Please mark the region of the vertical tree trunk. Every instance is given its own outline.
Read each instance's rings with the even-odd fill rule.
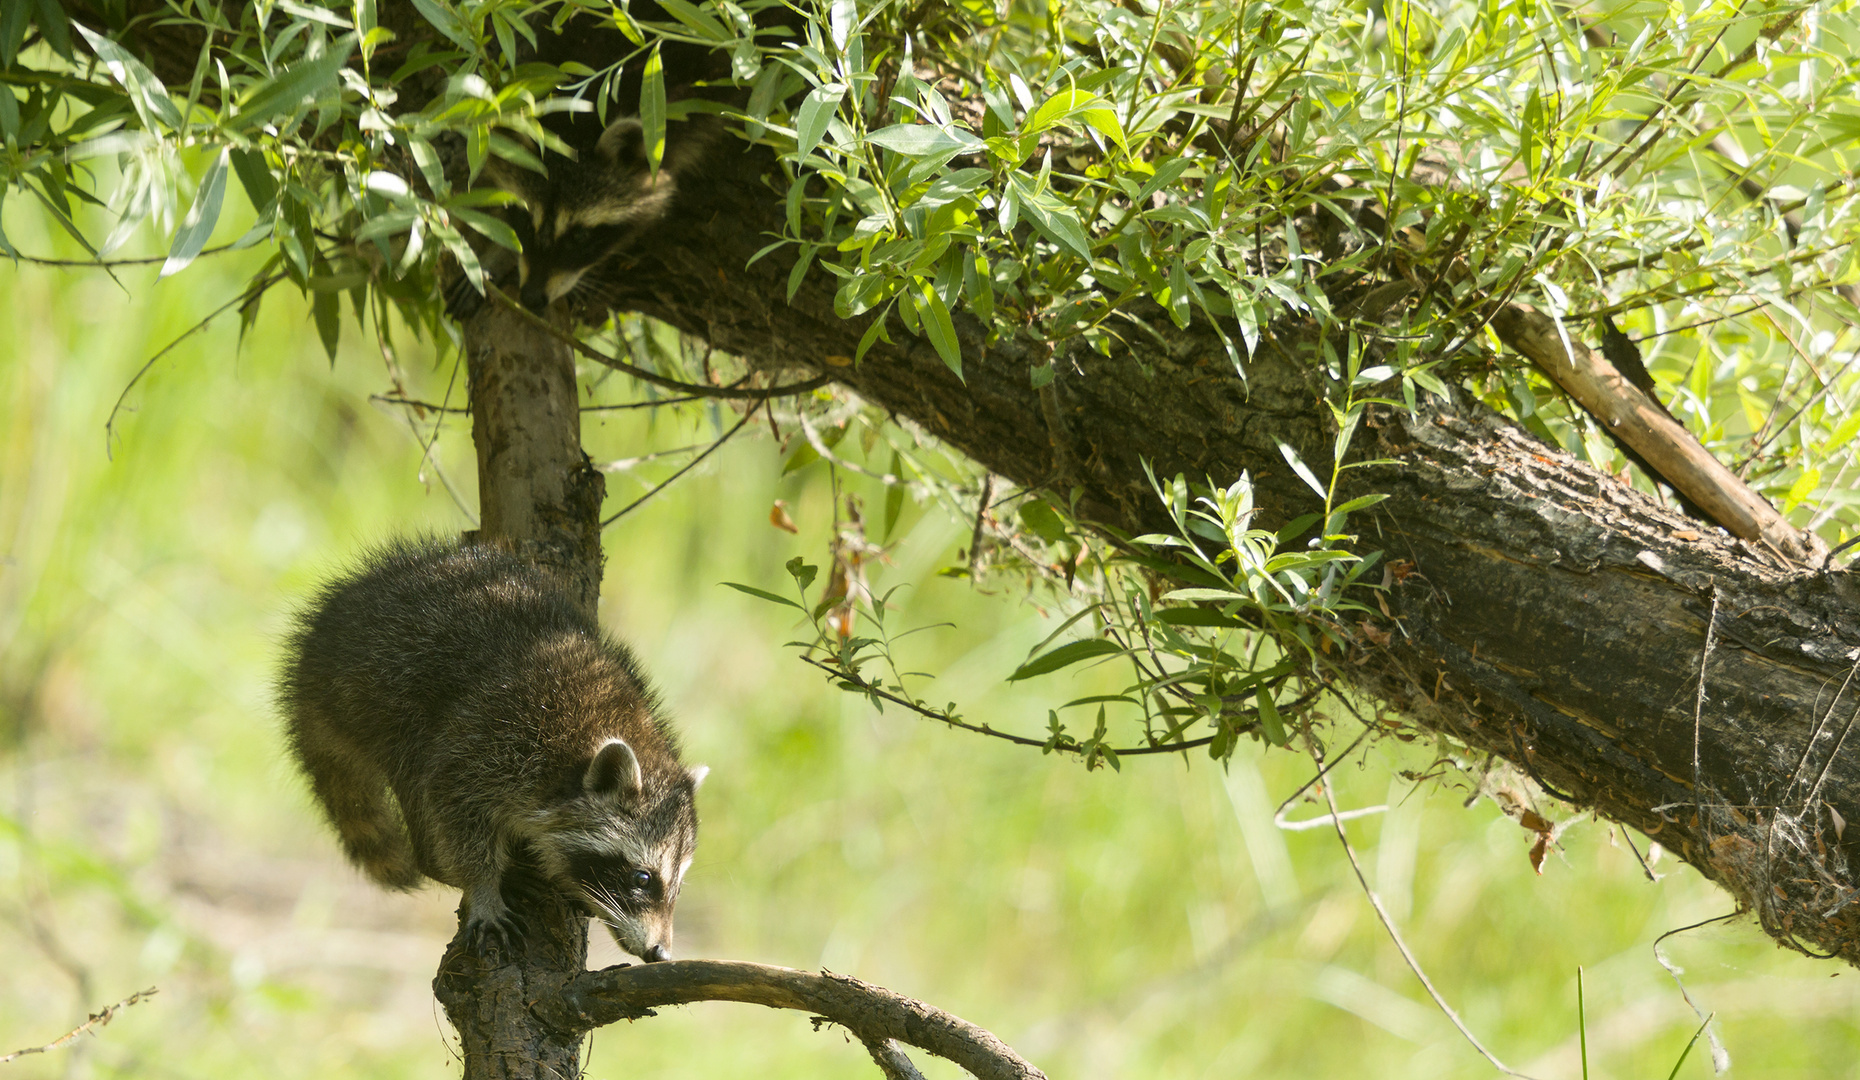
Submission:
[[[573,355],[563,344],[492,304],[464,326],[475,444],[478,459],[481,520],[478,541],[505,545],[556,578],[592,617],[597,609],[602,563],[599,520],[605,481],[582,450]],[[532,1002],[557,996],[563,983],[586,968],[587,919],[551,889],[542,887],[512,906],[524,934],[507,948],[473,953],[461,932],[449,946],[434,982],[434,992],[459,1034],[465,1080],[549,1080],[580,1076],[579,1048],[583,1030],[559,1030],[544,1023],[529,1009]]]
[[[495,305],[489,305],[464,327],[474,436],[479,471],[480,539],[505,545],[555,577],[592,617],[597,608],[602,565],[599,518],[605,481],[582,450],[573,354],[567,346]]]

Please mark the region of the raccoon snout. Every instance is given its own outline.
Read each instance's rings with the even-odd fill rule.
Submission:
[[[551,299],[542,282],[538,281],[528,281],[522,286],[519,297],[520,301],[525,308],[537,315],[543,315]]]
[[[656,944],[649,947],[640,958],[649,963],[671,960],[671,951],[665,946]]]

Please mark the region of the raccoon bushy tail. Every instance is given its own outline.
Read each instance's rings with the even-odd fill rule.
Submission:
[[[286,698],[286,709],[290,740],[311,781],[314,792],[338,834],[347,855],[355,865],[383,886],[399,889],[415,889],[423,879],[405,827],[389,797],[387,777],[363,755],[348,744],[321,715],[321,711],[304,700]]]

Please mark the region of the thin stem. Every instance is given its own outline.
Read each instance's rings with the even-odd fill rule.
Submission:
[[[1435,987],[1401,935],[1394,921],[1369,883],[1347,834],[1331,785],[1323,784],[1322,789],[1338,838],[1364,894],[1407,965],[1440,1010],[1471,1046],[1497,1070],[1510,1076],[1529,1077],[1506,1065],[1485,1047]],[[1307,749],[1316,764],[1323,765],[1322,753],[1311,740],[1307,732]]]
[[[513,301],[499,289],[491,287],[488,294],[497,302],[536,329],[560,341],[587,358],[651,384],[695,397],[729,400],[764,400],[806,393],[826,385],[832,377],[824,375],[803,382],[761,389],[707,386],[668,378],[592,348],[573,335],[554,326]]]
[[[746,426],[756,413],[753,409],[744,414],[741,420],[733,427],[671,476],[601,522],[601,528],[605,528],[641,505],[665,489],[699,464]]]

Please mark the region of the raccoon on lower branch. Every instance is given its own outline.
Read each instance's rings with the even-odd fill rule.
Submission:
[[[292,748],[351,860],[383,886],[410,890],[426,876],[463,889],[466,927],[475,948],[508,939],[514,927],[505,897],[505,875],[519,861],[607,926],[622,949],[650,962],[671,956],[673,910],[697,839],[694,793],[707,770],[682,767],[674,735],[632,657],[535,568],[501,549],[435,540],[401,540],[369,554],[358,568],[327,583],[297,616],[278,690]]]

